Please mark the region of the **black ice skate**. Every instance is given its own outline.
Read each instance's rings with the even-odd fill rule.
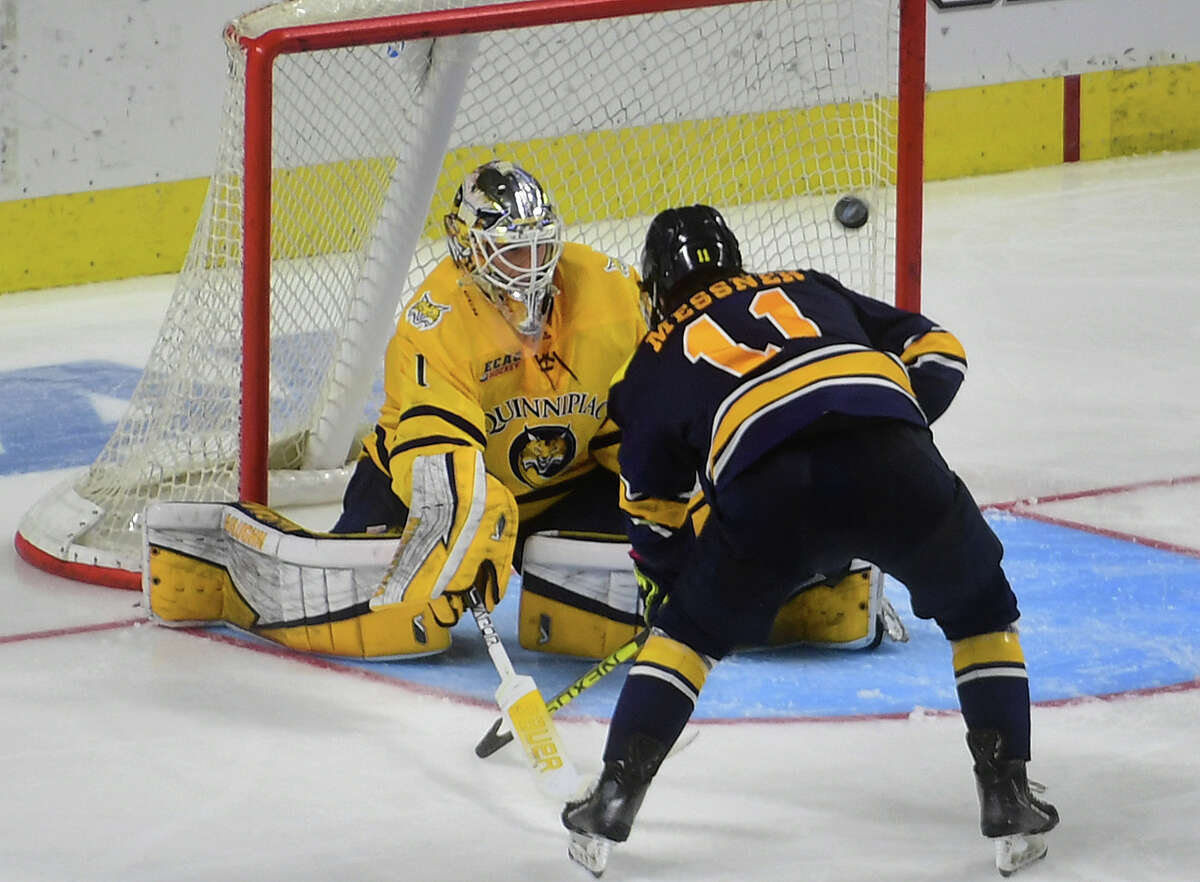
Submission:
[[[599,878],[604,872],[613,843],[626,841],[649,786],[667,752],[666,745],[644,736],[635,736],[628,747],[626,759],[607,762],[600,776],[582,799],[567,803],[562,813],[563,824],[570,832],[568,852],[570,858]]]
[[[997,870],[1006,877],[1044,857],[1047,851],[1044,835],[1058,824],[1059,816],[1054,806],[1037,798],[1032,791],[1042,792],[1042,786],[1027,779],[1025,760],[1002,758],[1004,743],[1000,733],[993,730],[974,730],[967,733],[967,743],[975,763],[974,768],[980,804],[980,825],[982,834],[995,841]]]

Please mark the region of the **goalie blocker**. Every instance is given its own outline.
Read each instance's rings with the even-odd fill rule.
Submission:
[[[225,623],[299,651],[337,656],[380,659],[437,653],[450,647],[450,630],[466,608],[468,592],[479,586],[486,609],[493,609],[505,592],[516,535],[517,509],[510,492],[485,472],[480,452],[464,448],[449,453],[419,457],[413,465],[413,502],[403,535],[331,534],[308,531],[262,505],[211,503],[159,503],[146,507],[143,588],[150,619],[169,626],[188,626]]]
[[[630,545],[620,536],[553,531],[531,535],[525,543],[519,615],[519,642],[528,650],[594,658],[604,657],[633,638],[644,625],[644,611],[629,555]],[[908,639],[903,624],[883,593],[883,574],[867,562],[855,560],[846,571],[827,580],[818,577],[788,598],[775,616],[767,647],[801,644],[843,649],[859,649],[876,647],[885,635],[900,642]]]

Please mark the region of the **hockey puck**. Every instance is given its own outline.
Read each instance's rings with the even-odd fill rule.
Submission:
[[[869,215],[869,208],[863,200],[855,196],[846,195],[840,198],[836,203],[834,209],[834,216],[845,228],[856,229],[863,226],[867,222]]]

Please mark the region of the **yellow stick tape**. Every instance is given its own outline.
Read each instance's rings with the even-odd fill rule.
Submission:
[[[535,690],[526,694],[516,701],[508,710],[513,730],[519,738],[526,753],[538,773],[544,773],[563,768],[564,762],[557,734],[540,692]]]

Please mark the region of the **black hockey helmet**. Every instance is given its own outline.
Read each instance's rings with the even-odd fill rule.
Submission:
[[[647,322],[653,328],[678,305],[677,300],[693,291],[684,289],[685,284],[705,284],[705,277],[715,277],[741,270],[742,260],[738,241],[719,212],[710,206],[699,204],[663,210],[653,219],[647,231],[641,262],[643,304]]]

